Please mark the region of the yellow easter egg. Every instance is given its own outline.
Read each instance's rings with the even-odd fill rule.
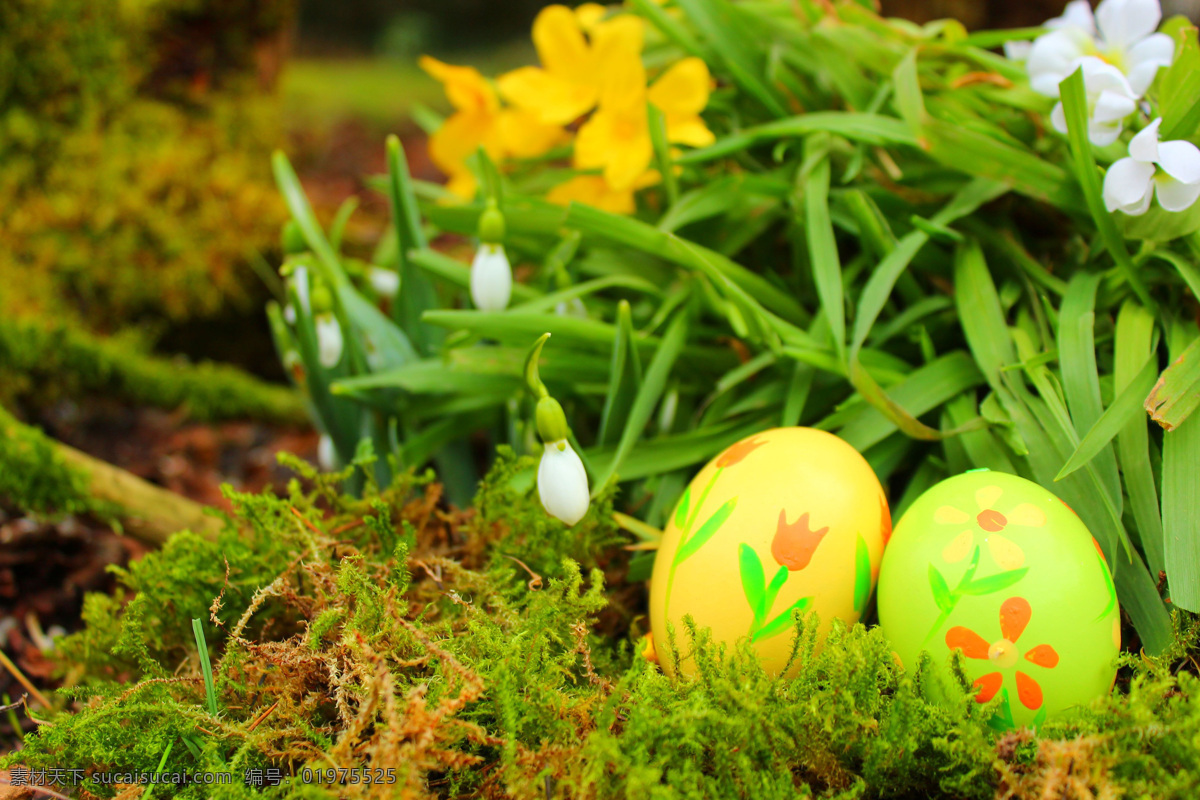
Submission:
[[[659,664],[671,674],[677,654],[685,674],[695,669],[684,618],[689,615],[700,629],[710,628],[715,641],[731,644],[748,638],[768,673],[781,673],[791,653],[794,612],[819,615],[819,636],[824,636],[835,617],[851,624],[859,619],[872,590],[891,529],[891,518],[882,487],[867,461],[851,446],[831,433],[809,428],[791,427],[767,430],[732,445],[700,471],[685,490],[671,517],[656,558],[651,585],[651,625]],[[668,624],[674,635],[675,654],[670,652]]]

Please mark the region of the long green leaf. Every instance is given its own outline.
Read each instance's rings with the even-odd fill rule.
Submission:
[[[704,148],[686,152],[676,159],[676,163],[688,165],[708,162],[742,151],[758,143],[807,136],[817,132],[825,132],[863,143],[882,146],[893,145],[917,146],[917,140],[905,123],[894,118],[872,113],[829,111],[816,111],[811,113],[787,118],[747,129],[727,136]]]
[[[1192,417],[1180,423],[1176,428],[1165,433],[1163,439],[1162,490],[1162,521],[1165,534],[1165,561],[1169,595],[1173,604],[1188,611],[1200,611],[1200,493],[1197,489],[1197,467],[1200,463],[1200,424]],[[1186,358],[1200,338],[1196,338],[1180,353],[1182,342],[1178,338],[1172,344],[1172,357],[1179,353],[1176,363]]]
[[[597,440],[600,445],[616,444],[642,382],[640,358],[634,343],[634,333],[629,303],[623,299],[618,306],[618,316],[610,363],[609,386],[601,416]]]
[[[1117,436],[1118,454],[1131,509],[1146,558],[1153,575],[1165,571],[1163,533],[1156,483],[1150,462],[1148,420],[1140,414],[1128,422]],[[1146,363],[1155,363],[1154,331],[1155,321],[1151,314],[1131,299],[1124,304],[1119,313],[1116,326],[1113,381],[1115,393],[1123,393]]]
[[[613,458],[597,476],[593,492],[601,491],[613,475],[619,473],[624,459],[642,436],[653,412],[665,389],[667,381],[687,339],[688,326],[687,309],[678,313],[655,352],[646,371],[643,381],[631,406]]]
[[[1133,421],[1145,426],[1143,399],[1153,385],[1156,367],[1153,359],[1148,358],[1139,372],[1088,431],[1073,454],[1054,479],[1061,480],[1093,460],[1119,433]]]
[[[755,624],[759,623],[766,612],[765,606],[766,584],[765,574],[761,560],[755,549],[743,541],[738,548],[740,578],[743,591],[747,601],[753,613]]]
[[[1200,339],[1196,339],[1182,352],[1162,374],[1145,401],[1145,407],[1152,419],[1167,431],[1173,431],[1186,420],[1200,403]]]
[[[829,138],[827,134],[815,134],[807,140],[805,154],[811,167],[803,185],[804,207],[808,251],[814,280],[826,319],[830,327],[836,351],[841,359],[845,359],[846,338],[843,278],[828,202],[830,182]]]

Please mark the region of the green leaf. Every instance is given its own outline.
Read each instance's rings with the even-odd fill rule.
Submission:
[[[1013,585],[1022,579],[1028,572],[1029,567],[1022,567],[1018,569],[1006,571],[982,578],[972,580],[964,586],[960,587],[959,591],[963,594],[973,596],[980,596],[1001,591]]]
[[[1082,70],[1081,66],[1059,86],[1068,128],[1068,138],[1074,162],[1074,172],[1083,192],[1087,207],[1095,223],[1106,248],[1143,304],[1152,310],[1157,308],[1137,274],[1127,249],[1125,241],[1117,229],[1114,218],[1107,210],[1103,201],[1101,184],[1088,135],[1088,116]]]
[[[738,498],[736,496],[728,499],[713,515],[709,517],[696,533],[689,537],[677,551],[674,561],[676,565],[680,564],[696,553],[720,528],[732,513],[736,506]]]
[[[688,324],[686,308],[678,314],[665,334],[648,367],[641,385],[631,406],[613,458],[597,476],[594,491],[601,491],[613,475],[619,473],[623,461],[643,435],[655,407],[662,396],[672,369],[687,340]]]
[[[892,77],[896,107],[900,115],[919,138],[923,129],[926,113],[918,75],[917,64],[918,49],[914,47],[893,70]]]
[[[351,394],[368,389],[385,388],[398,388],[416,394],[493,394],[508,397],[521,389],[523,382],[520,376],[490,373],[473,373],[446,364],[439,358],[411,362],[407,365],[367,375],[343,378],[335,382],[332,387],[333,394]]]
[[[621,470],[622,479],[628,481],[690,467],[703,463],[738,441],[771,426],[775,420],[775,412],[748,415],[742,419],[729,420],[685,433],[658,437],[642,442],[627,455]],[[597,473],[604,472],[616,453],[614,447],[588,449],[587,456]]]
[[[898,145],[917,146],[917,140],[904,122],[895,118],[871,113],[832,111],[815,111],[749,128],[722,138],[710,146],[686,152],[676,159],[677,164],[692,165],[719,159],[745,150],[760,142],[772,142],[782,139],[803,137],[821,131],[856,141],[879,146]]]
[[[739,544],[739,569],[742,587],[747,601],[752,611],[756,626],[760,621],[767,611],[764,607],[765,593],[765,574],[761,560],[754,548],[744,542]]]
[[[765,80],[765,63],[754,31],[747,29],[747,25],[739,10],[726,0],[677,0],[677,5],[681,8],[692,24],[706,39],[720,61],[734,79],[748,95],[756,99],[776,117],[784,117],[787,113],[782,97]]]
[[[793,612],[798,612],[802,615],[809,607],[813,601],[813,597],[804,597],[799,599],[786,610],[781,613],[760,629],[752,636],[751,641],[755,643],[776,636],[793,626]]]
[[[871,570],[870,559],[867,544],[860,533],[857,538],[856,551],[856,570],[854,602],[854,609],[860,616],[866,607],[871,589]]]
[[[1145,401],[1145,407],[1152,419],[1169,432],[1182,425],[1200,403],[1200,337],[1192,342],[1161,375]]]
[[[1176,18],[1168,21],[1163,27],[1163,32],[1172,37],[1175,43],[1175,51],[1171,66],[1158,77],[1162,122],[1160,134],[1162,140],[1192,139],[1200,129],[1200,104],[1195,101],[1200,95],[1200,46],[1197,39],[1197,28],[1181,18]]]
[[[601,416],[597,442],[602,445],[617,443],[642,382],[640,359],[637,350],[629,303],[622,299],[618,306],[616,331],[613,343],[610,365],[608,390]]]
[[[942,613],[948,613],[953,610],[954,602],[948,585],[941,573],[931,562],[928,568],[928,578],[934,602]]]
[[[1081,436],[1094,427],[1103,413],[1094,337],[1094,315],[1095,294],[1100,282],[1100,276],[1079,271],[1070,281],[1060,309],[1057,336],[1062,384],[1075,433]],[[1123,500],[1115,455],[1106,441],[1086,463],[1096,472],[1112,500],[1118,517],[1122,514]]]
[[[386,146],[389,175],[389,199],[391,203],[392,220],[397,239],[397,266],[400,277],[400,289],[393,306],[394,319],[419,352],[427,354],[432,352],[440,338],[440,332],[433,330],[420,319],[425,310],[436,307],[437,300],[428,278],[411,263],[408,254],[409,250],[426,248],[427,244],[421,229],[418,209],[404,152],[398,137],[392,134],[387,140]]]
[[[452,285],[469,290],[470,280],[470,267],[462,262],[434,250],[424,249],[409,252],[409,261],[427,274]],[[514,281],[512,288],[513,301],[526,302],[544,296],[541,292],[525,284]]]
[[[677,179],[673,165],[670,147],[667,137],[665,116],[662,111],[652,104],[647,103],[647,113],[648,125],[655,158],[659,172],[662,178],[668,202],[668,207],[672,207],[679,201],[679,191]]]
[[[1001,375],[1003,370],[1017,360],[999,297],[982,251],[977,242],[970,240],[957,248],[954,268],[955,298],[959,321],[976,364],[990,385],[994,388],[1002,386]]]
[[[1117,450],[1131,509],[1151,573],[1156,575],[1165,570],[1163,532],[1156,483],[1150,463],[1148,426],[1146,417],[1140,413],[1123,427],[1117,438]],[[1124,304],[1117,316],[1113,374],[1114,392],[1121,393],[1135,380],[1140,364],[1156,363],[1154,336],[1155,320],[1151,314],[1131,299]]]
[[[1147,358],[1141,370],[1085,435],[1075,451],[1056,477],[1056,481],[1061,480],[1091,461],[1122,430],[1134,422],[1145,427],[1143,400],[1153,385],[1157,369],[1153,358]]]
[[[835,349],[840,359],[845,360],[846,336],[844,295],[842,271],[828,203],[830,181],[829,138],[827,134],[815,134],[806,140],[805,159],[812,165],[803,185],[804,205],[808,251],[814,280],[824,313],[831,330]]]
[[[1191,416],[1163,435],[1162,494],[1162,522],[1165,533],[1165,559],[1169,595],[1174,606],[1193,612],[1200,611],[1200,493],[1196,489],[1197,466],[1200,462],[1200,424]],[[1190,342],[1175,364],[1189,357],[1200,338]],[[1172,355],[1179,351],[1180,342],[1172,342]]]

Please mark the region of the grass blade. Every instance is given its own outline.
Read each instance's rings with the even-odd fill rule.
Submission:
[[[1174,430],[1186,420],[1200,403],[1200,339],[1195,339],[1162,374],[1145,401],[1145,407],[1152,419],[1169,432]]]
[[[210,713],[215,717],[218,713],[218,707],[213,674],[202,623],[201,618],[192,618],[193,631],[198,650],[201,670],[204,682],[207,705]]]
[[[805,159],[812,165],[803,183],[804,210],[809,258],[818,295],[832,334],[834,346],[839,357],[844,361],[846,330],[842,271],[828,203],[830,182],[829,139],[828,134],[815,134],[806,140]]]
[[[1079,445],[1055,478],[1056,482],[1061,480],[1096,458],[1118,434],[1124,428],[1134,421],[1144,426],[1143,398],[1153,385],[1156,368],[1154,360],[1148,357],[1142,369],[1086,433]]]
[[[625,422],[625,426],[613,457],[598,474],[593,489],[594,493],[602,491],[614,474],[618,473],[623,461],[642,435],[655,407],[662,395],[671,371],[686,342],[688,327],[687,310],[683,309],[678,313],[655,352]]]
[[[1163,439],[1162,494],[1162,522],[1165,533],[1164,552],[1169,595],[1174,605],[1189,611],[1200,611],[1200,492],[1196,492],[1196,469],[1200,461],[1200,425],[1193,416],[1165,433]],[[1177,363],[1187,357],[1200,338],[1192,341],[1178,358]],[[1172,355],[1179,351],[1181,342],[1172,342]]]
[[[1163,532],[1157,488],[1150,462],[1148,421],[1139,414],[1136,419],[1130,420],[1117,436],[1117,451],[1129,499],[1129,504],[1150,569],[1155,576],[1165,570]],[[1154,317],[1133,300],[1128,300],[1120,311],[1116,322],[1114,365],[1114,392],[1121,393],[1134,379],[1140,363],[1155,362]]]
[[[640,358],[634,343],[634,332],[629,302],[622,300],[618,307],[618,317],[612,351],[608,391],[601,417],[597,442],[602,445],[615,444],[618,440],[618,431],[622,429],[642,382]]]

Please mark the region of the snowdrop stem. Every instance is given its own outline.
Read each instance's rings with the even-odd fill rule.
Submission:
[[[548,332],[538,338],[528,353],[525,366],[525,379],[530,390],[539,400],[548,396],[548,392],[540,378],[538,367],[538,363],[543,346],[552,334]]]

